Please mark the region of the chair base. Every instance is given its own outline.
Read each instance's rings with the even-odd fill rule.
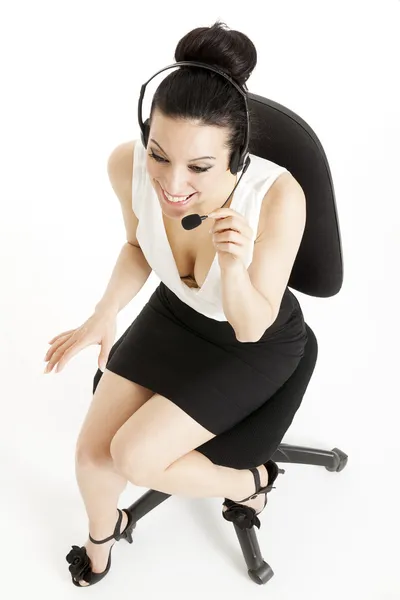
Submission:
[[[276,462],[324,466],[329,472],[341,472],[347,464],[348,456],[338,448],[329,451],[285,444],[281,444],[271,458]],[[251,580],[260,585],[266,583],[273,577],[274,573],[272,569],[263,559],[254,527],[242,530],[233,523]],[[150,489],[127,509],[131,513],[134,524],[164,501],[171,495]]]

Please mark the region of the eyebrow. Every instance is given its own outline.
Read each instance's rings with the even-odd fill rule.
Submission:
[[[191,162],[204,159],[212,159],[216,160],[216,157],[210,156],[201,156],[203,157],[193,158],[195,159],[191,159],[187,162]],[[166,156],[167,154],[158,143],[157,141],[152,138],[151,137],[150,141],[154,142],[160,149]]]

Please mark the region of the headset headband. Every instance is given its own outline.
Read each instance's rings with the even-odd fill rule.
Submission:
[[[217,73],[227,80],[237,89],[244,99],[246,114],[247,125],[246,128],[245,142],[240,154],[241,154],[242,158],[247,151],[249,143],[249,137],[250,123],[247,96],[247,86],[242,86],[235,81],[227,74],[216,67],[201,62],[189,61],[180,61],[163,68],[155,73],[148,81],[141,86],[141,89],[138,104],[138,121],[143,134],[144,130],[144,125],[142,117],[142,106],[145,90],[150,81],[159,74],[166,70],[180,66],[193,66],[203,68]]]

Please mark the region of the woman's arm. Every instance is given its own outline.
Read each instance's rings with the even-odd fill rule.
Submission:
[[[95,312],[111,312],[116,314],[126,306],[137,294],[147,280],[152,270],[145,258],[136,237],[138,220],[132,209],[132,182],[134,142],[129,142],[117,146],[110,155],[107,166],[110,182],[115,193],[120,202],[126,233],[127,241],[123,246],[118,257],[108,284],[103,296],[95,308]]]
[[[271,326],[276,319],[280,309],[282,298],[288,283],[304,232],[306,220],[306,200],[302,188],[290,173],[285,173],[271,186],[264,199],[261,211],[258,234],[254,245],[253,260],[248,269],[239,261],[230,268],[221,269],[223,304],[225,314],[234,329],[238,340],[244,342],[254,342],[259,340],[267,328]]]

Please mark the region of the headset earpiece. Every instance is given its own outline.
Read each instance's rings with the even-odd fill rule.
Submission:
[[[236,175],[238,171],[246,171],[251,161],[248,151],[247,152],[245,148],[241,148],[241,150],[236,150],[232,155],[229,166],[230,172],[235,175]]]
[[[231,158],[229,167],[232,174],[235,175],[241,168],[240,161],[241,163],[241,154],[239,150],[235,150],[232,155]]]
[[[146,119],[146,120],[143,125],[143,129],[141,135],[142,142],[144,147],[147,148],[148,141],[149,137],[150,127],[150,119]]]

